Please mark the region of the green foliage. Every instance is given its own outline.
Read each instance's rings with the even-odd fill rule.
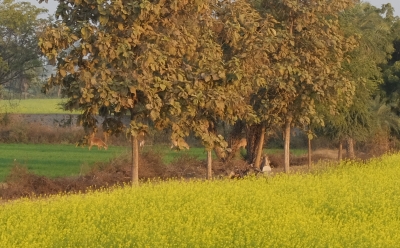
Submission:
[[[398,133],[400,130],[400,117],[393,112],[393,106],[394,104],[391,105],[386,103],[387,101],[386,99],[382,99],[378,96],[371,102],[371,106],[373,114],[373,131],[382,131],[388,134],[391,132],[389,131],[394,131]]]
[[[391,59],[387,65],[382,66],[384,71],[383,72],[383,78],[384,82],[380,87],[383,91],[385,93],[386,97],[390,102],[394,104],[392,107],[395,112],[399,115],[400,113],[400,96],[399,98],[400,92],[400,55],[399,57],[400,49],[400,40],[398,36],[393,43],[395,50],[393,54]],[[399,20],[395,23],[400,27],[400,22]],[[398,28],[394,30],[400,30],[400,28]]]
[[[40,52],[37,46],[38,38],[38,34],[41,30],[46,22],[38,18],[39,15],[45,13],[45,9],[38,8],[27,2],[17,2],[13,0],[1,0],[0,5],[0,85],[14,83],[15,80],[28,79],[38,76],[34,69],[42,66],[40,59]]]
[[[361,91],[364,87],[366,92],[363,95],[370,93],[376,90],[378,84],[382,82],[381,65],[386,64],[394,51],[393,44],[393,21],[390,17],[390,13],[386,13],[381,9],[372,6],[368,3],[360,3],[354,7],[343,12],[340,16],[340,22],[343,30],[347,36],[354,36],[358,37],[359,46],[349,53],[350,59],[348,63],[344,63],[344,70],[349,73],[346,75],[356,82],[357,91]]]
[[[365,165],[355,162],[345,162],[338,168],[328,170],[324,173],[316,174],[279,175],[272,178],[250,178],[242,180],[196,181],[191,182],[173,181],[158,183],[147,183],[135,188],[126,187],[80,195],[53,196],[48,199],[30,201],[25,199],[0,205],[0,222],[5,224],[0,226],[0,245],[6,247],[42,247],[46,246],[57,247],[79,246],[92,247],[104,246],[111,247],[125,246],[134,247],[218,247],[223,246],[246,247],[328,247],[396,247],[400,241],[398,207],[400,187],[398,180],[400,173],[398,162],[400,154],[373,160]]]
[[[338,114],[332,115],[327,115],[325,127],[321,128],[323,134],[327,136],[332,140],[339,141],[343,140],[347,138],[351,138],[355,139],[359,141],[365,140],[369,135],[373,127],[373,115],[370,104],[369,99],[364,98],[360,101],[356,101],[360,99],[355,99],[350,107],[338,107]]]
[[[400,61],[396,61],[393,65],[386,69],[383,74],[385,83],[383,87],[387,93],[387,95],[391,97],[393,100],[397,100],[399,98],[398,96],[400,92]]]
[[[277,21],[275,28],[281,41],[279,48],[271,52],[271,58],[274,62],[273,67],[274,73],[266,80],[270,83],[264,91],[260,102],[264,102],[263,107],[273,114],[270,118],[279,118],[281,125],[286,122],[300,126],[308,125],[312,121],[318,124],[324,123],[316,110],[316,105],[320,103],[327,103],[333,111],[337,105],[338,98],[352,94],[351,82],[340,75],[341,65],[345,59],[345,54],[356,46],[353,37],[345,37],[340,29],[338,14],[352,5],[352,1],[318,1],[318,3],[309,2],[264,0],[255,2],[257,7],[262,13],[272,15]]]
[[[393,45],[393,28],[394,20],[391,15],[390,6],[386,6],[381,9],[372,6],[368,3],[361,3],[341,13],[340,18],[341,27],[347,36],[356,36],[359,47],[348,53],[349,59],[343,63],[343,70],[342,74],[352,81],[355,94],[350,101],[341,103],[336,115],[331,115],[325,111],[327,127],[324,132],[333,139],[340,140],[347,138],[352,138],[358,140],[364,140],[377,128],[377,124],[385,119],[377,120],[384,115],[378,113],[380,107],[373,100],[373,96],[378,94],[377,89],[382,80],[381,66],[386,64],[394,50]]]

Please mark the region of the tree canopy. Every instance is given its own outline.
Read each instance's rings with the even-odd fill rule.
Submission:
[[[38,47],[38,36],[43,27],[44,21],[39,18],[39,15],[45,13],[47,10],[35,7],[35,6],[27,2],[17,2],[13,0],[0,0],[0,80],[0,85],[10,84],[17,80],[30,79],[38,75],[34,69],[42,66],[40,49]]]
[[[133,158],[133,181],[137,180],[137,135],[147,131],[147,123],[152,122],[158,129],[170,129],[174,140],[183,138],[192,133],[200,139],[211,157],[211,149],[226,150],[227,144],[225,138],[215,128],[221,123],[247,127],[251,153],[258,154],[249,160],[259,167],[265,132],[279,126],[285,133],[285,170],[289,171],[289,154],[290,130],[292,126],[305,127],[313,123],[324,125],[324,114],[339,112],[344,102],[352,102],[354,93],[370,80],[372,85],[376,85],[380,72],[377,66],[385,61],[390,53],[390,38],[386,36],[382,39],[370,36],[377,33],[386,35],[390,27],[385,26],[381,29],[369,24],[370,19],[379,20],[378,25],[388,24],[392,19],[390,5],[380,10],[363,5],[347,11],[357,1],[349,0],[325,1],[269,0],[249,0],[228,1],[189,0],[131,1],[76,0],[72,1],[60,0],[56,15],[57,21],[44,32],[39,43],[43,53],[56,64],[57,72],[44,87],[45,91],[55,86],[62,86],[62,94],[69,99],[64,106],[66,110],[81,110],[80,122],[91,132],[97,131],[96,114],[106,117],[102,127],[113,135],[124,131],[120,116],[128,114],[132,119],[127,133],[132,136]],[[368,48],[372,43],[378,51],[365,69],[361,64],[366,58]],[[209,177],[211,177],[211,162],[209,161]],[[357,45],[365,46],[356,50]],[[317,111],[323,107],[325,112]]]
[[[386,5],[381,8],[377,8],[367,3],[360,3],[340,14],[340,21],[342,29],[347,36],[356,36],[358,45],[357,48],[348,53],[348,58],[343,64],[343,69],[342,74],[353,82],[354,92],[354,96],[347,102],[342,102],[336,115],[326,115],[327,128],[324,130],[330,137],[339,141],[346,140],[352,144],[354,140],[358,141],[365,140],[370,134],[374,128],[375,117],[379,116],[375,110],[377,105],[373,99],[378,94],[379,85],[383,82],[382,71],[382,67],[388,63],[394,50],[393,43],[393,28],[397,20],[393,16],[393,10],[390,5]]]

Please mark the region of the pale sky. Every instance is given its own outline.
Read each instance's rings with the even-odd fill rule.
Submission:
[[[395,10],[395,15],[400,16],[400,0],[365,0],[362,2],[368,2],[375,6],[380,8],[382,5],[383,4],[390,3]]]
[[[362,0],[365,2],[369,2],[373,5],[377,7],[381,7],[382,4],[391,3],[395,10],[395,15],[400,16],[400,0]],[[42,4],[39,4],[37,0],[23,0],[25,1],[31,2],[32,3],[39,7],[49,9],[49,14],[51,14],[53,15],[57,7],[57,2],[53,0],[48,0],[48,1],[47,5],[44,1]],[[20,0],[20,1],[24,1],[22,0]]]

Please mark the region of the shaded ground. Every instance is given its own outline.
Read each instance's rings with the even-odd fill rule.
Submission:
[[[79,176],[51,179],[44,176],[39,176],[31,173],[24,167],[18,166],[14,166],[10,174],[7,178],[5,182],[0,184],[0,196],[3,200],[14,199],[24,197],[31,197],[55,194],[62,192],[66,193],[73,192],[84,192],[90,187],[91,190],[111,186],[118,184],[129,184],[131,172],[129,157],[118,158],[109,163],[99,163],[87,170],[87,172]],[[142,180],[163,180],[169,178],[200,179],[204,179],[207,170],[205,161],[200,161],[195,157],[187,155],[183,155],[173,160],[171,164],[165,165],[162,161],[161,155],[154,152],[149,151],[143,153],[140,158],[139,177]],[[236,160],[229,163],[213,162],[213,175],[217,178],[222,178],[234,175],[241,177],[255,171],[250,166],[241,160]],[[310,170],[307,165],[307,156],[291,156],[291,171],[296,172],[300,171],[307,172]],[[335,160],[337,157],[337,152],[332,150],[321,150],[313,152],[313,163],[322,160]],[[283,154],[269,156],[272,168],[272,173],[278,173],[283,171]]]

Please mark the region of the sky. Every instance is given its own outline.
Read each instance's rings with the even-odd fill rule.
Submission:
[[[48,0],[48,3],[42,2],[40,5],[37,0],[15,0],[18,1],[26,1],[30,2],[38,7],[47,9],[50,11],[46,14],[39,17],[44,18],[46,18],[49,14],[53,16],[56,10],[58,2],[53,0]],[[369,2],[373,5],[377,7],[381,7],[383,5],[381,4],[391,3],[395,10],[395,15],[400,16],[400,0],[361,0],[364,2]]]
[[[381,7],[382,4],[391,3],[395,10],[395,15],[400,16],[400,0],[362,0],[365,2],[369,2],[373,5],[377,7]],[[44,1],[42,4],[39,4],[37,0],[16,0],[19,1],[26,1],[30,2],[39,7],[48,9],[49,10],[49,14],[54,14],[56,10],[57,6],[57,2],[53,0],[48,0],[48,1],[47,5]],[[47,14],[42,17],[47,17],[48,14]]]
[[[368,2],[377,7],[381,7],[383,5],[381,4],[391,3],[392,7],[394,7],[395,11],[395,15],[400,16],[400,1],[398,0],[367,0],[363,2]]]

